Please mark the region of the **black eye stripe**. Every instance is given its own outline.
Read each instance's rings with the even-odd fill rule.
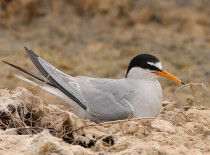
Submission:
[[[155,66],[151,65],[148,64],[147,68],[143,68],[145,69],[148,69],[156,71],[163,71],[161,69]]]
[[[147,67],[151,70],[153,70],[158,71],[156,70],[162,71],[162,67],[160,63],[160,67],[156,66],[157,64],[158,63],[150,64],[150,62],[147,62],[148,66]]]
[[[159,59],[152,55],[148,54],[141,54],[139,55],[138,55],[132,59],[128,67],[128,68],[126,75],[127,78],[127,75],[131,68],[136,67],[140,67],[144,69],[148,69],[154,71],[162,71],[161,69],[153,65],[148,64],[148,62],[156,64],[155,63],[161,62],[159,60]]]

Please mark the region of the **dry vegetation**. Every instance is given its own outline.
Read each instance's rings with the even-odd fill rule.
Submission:
[[[210,105],[210,94],[209,90],[210,76],[210,34],[209,1],[186,0],[166,1],[143,0],[139,1],[129,0],[118,1],[114,0],[99,1],[95,0],[71,0],[67,1],[53,0],[0,0],[0,56],[2,60],[6,60],[31,70],[35,68],[25,53],[23,47],[28,46],[46,60],[66,73],[74,76],[81,75],[100,77],[119,78],[124,77],[127,66],[131,58],[140,53],[148,53],[153,54],[160,58],[164,67],[187,83],[194,82],[199,84],[191,84],[179,89],[179,85],[168,80],[162,79],[160,81],[163,88],[164,100],[174,100],[164,102],[164,107],[159,117],[146,120],[137,119],[137,120],[130,119],[123,121],[100,124],[95,124],[86,120],[82,120],[76,117],[71,109],[67,110],[58,106],[58,103],[63,104],[61,100],[27,84],[11,75],[18,72],[2,63],[0,69],[0,135],[0,151],[9,154],[72,154],[91,154],[102,153],[123,154],[127,153],[146,154],[209,154],[210,138],[210,109],[206,107]],[[35,95],[23,88],[14,89],[18,86],[24,86],[29,88]],[[204,85],[199,82],[207,84],[207,89],[204,89]],[[8,90],[15,89],[13,92]]]
[[[201,106],[197,107],[186,106],[182,109],[175,109],[175,102],[170,102],[165,105],[158,118],[139,119],[130,119],[96,124],[87,120],[80,119],[71,111],[63,110],[57,106],[44,102],[39,96],[34,96],[27,90],[23,88],[17,88],[16,90],[11,91],[4,89],[0,90],[0,128],[1,139],[0,147],[2,152],[9,154],[18,154],[22,153],[31,154],[50,154],[54,153],[59,154],[91,154],[100,153],[104,154],[108,153],[117,154],[131,154],[135,153],[144,154],[190,154],[194,153],[199,154],[206,154],[210,153],[210,108]]]

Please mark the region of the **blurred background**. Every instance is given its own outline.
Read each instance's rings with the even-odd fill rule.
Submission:
[[[0,58],[33,71],[39,73],[25,53],[24,45],[31,49],[44,59],[64,72],[73,76],[82,75],[96,77],[119,78],[124,78],[128,64],[132,58],[138,54],[143,53],[153,54],[160,59],[164,68],[178,77],[187,83],[192,82],[205,82],[209,87],[210,81],[210,0],[176,0],[172,1],[166,0],[104,0],[102,1],[96,0],[13,0],[0,0]],[[1,62],[0,63],[0,88],[4,88],[13,89],[17,87],[33,88],[29,85],[13,76],[13,74],[23,74],[18,71]],[[180,85],[169,80],[162,78],[160,80],[163,90],[164,100],[169,99],[172,94]],[[195,94],[197,102],[202,105],[210,105],[210,92],[202,89],[201,87],[196,87]],[[183,104],[193,101],[190,90],[191,89],[185,88],[182,92],[176,95],[177,101]],[[44,97],[54,103],[63,102],[46,92]]]

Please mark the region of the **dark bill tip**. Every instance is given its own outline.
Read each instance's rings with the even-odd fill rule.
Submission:
[[[181,84],[185,85],[184,81],[183,83],[182,81]]]

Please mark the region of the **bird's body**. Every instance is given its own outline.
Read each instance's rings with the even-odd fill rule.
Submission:
[[[97,78],[88,77],[84,76],[73,77],[66,74],[60,71],[39,57],[34,53],[26,48],[27,53],[33,62],[43,75],[49,79],[46,85],[42,86],[42,88],[51,93],[65,100],[75,111],[76,115],[80,117],[80,118],[89,119],[92,121],[99,122],[109,121],[128,118],[131,115],[136,118],[137,117],[153,117],[158,115],[161,109],[162,95],[162,89],[158,80],[158,74],[163,74],[164,71],[159,61],[156,57],[149,55],[141,55],[139,58],[138,56],[133,59],[130,64],[125,78],[119,79]],[[37,75],[12,64],[5,62],[8,64],[43,82],[44,78]],[[19,75],[16,75],[21,79],[34,85],[40,86],[38,84]],[[140,68],[138,63],[140,59],[142,59],[140,62]],[[160,75],[166,77],[165,72],[164,75]],[[180,83],[182,82],[175,79]]]
[[[88,108],[89,109],[85,110],[79,107],[78,104],[74,103],[67,97],[66,100],[75,110],[76,114],[81,118],[86,118],[90,119],[94,121],[94,117],[90,117],[89,114],[90,113],[97,118],[99,122],[104,121],[114,120],[121,119],[126,119],[130,114],[134,117],[148,117],[157,116],[161,108],[162,94],[162,90],[158,80],[151,81],[122,78],[123,79],[105,79],[85,77],[71,77],[71,81],[77,85],[74,93],[81,94],[83,100]],[[149,97],[152,96],[152,98]]]

